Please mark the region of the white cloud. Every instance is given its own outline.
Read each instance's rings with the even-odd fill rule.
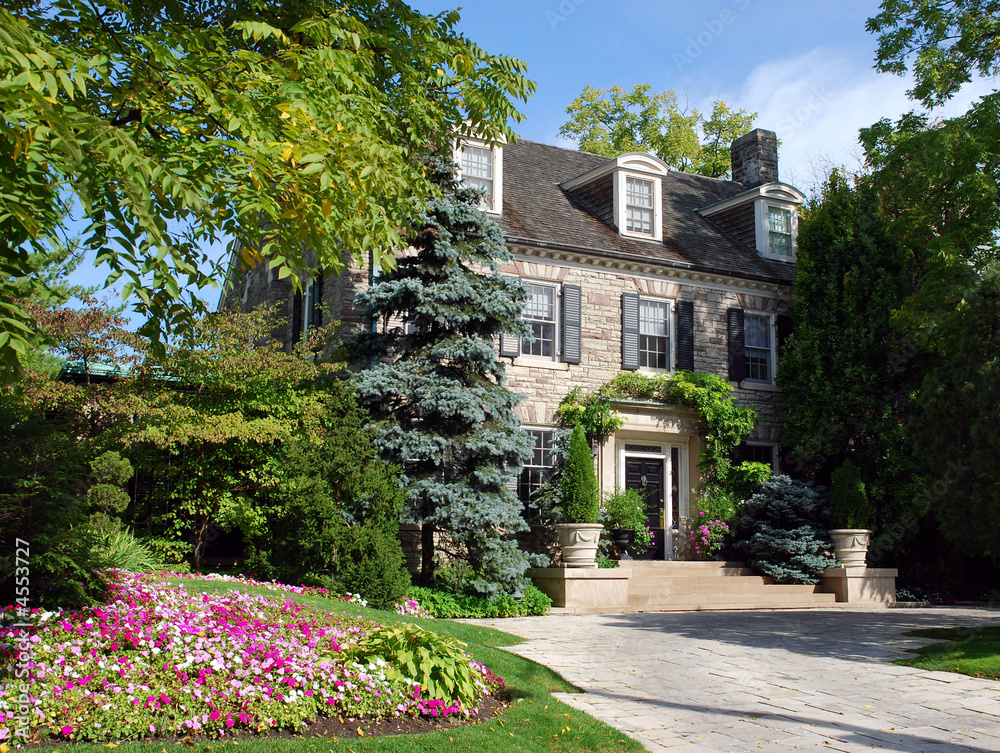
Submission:
[[[870,125],[884,117],[895,119],[904,113],[920,107],[906,97],[906,90],[912,85],[909,79],[875,72],[867,61],[851,57],[822,46],[798,57],[771,61],[757,66],[746,78],[737,94],[727,98],[746,110],[759,112],[757,122],[760,127],[775,131],[781,143],[780,170],[782,180],[796,184],[805,189],[813,186],[824,164],[857,166],[861,150],[857,140],[859,129]],[[968,85],[955,100],[933,112],[934,116],[945,117],[965,111],[971,102],[996,87],[996,82],[979,80]]]

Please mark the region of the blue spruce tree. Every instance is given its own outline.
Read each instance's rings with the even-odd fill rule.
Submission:
[[[526,528],[520,502],[506,484],[530,456],[531,440],[522,430],[514,409],[521,398],[505,387],[505,372],[493,342],[502,333],[529,335],[519,316],[527,293],[518,279],[499,274],[498,263],[510,259],[500,228],[478,207],[482,192],[459,185],[452,160],[434,156],[427,164],[443,194],[430,202],[408,237],[412,252],[399,258],[397,269],[378,278],[357,300],[377,325],[359,338],[354,349],[367,368],[355,377],[360,402],[366,407],[377,430],[377,445],[383,458],[404,468],[414,520],[422,524],[423,556],[421,582],[429,586],[433,575],[434,530],[442,532],[450,554],[468,562],[470,573],[465,585],[470,591],[489,596],[519,586],[530,561],[518,548],[512,534]]]

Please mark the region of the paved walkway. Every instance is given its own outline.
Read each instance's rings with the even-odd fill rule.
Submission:
[[[562,700],[639,739],[651,751],[725,751],[790,750],[866,751],[874,748],[911,752],[1000,751],[1000,681],[984,681],[957,674],[924,671],[889,663],[928,639],[907,638],[902,634],[919,627],[971,627],[1000,623],[999,610],[928,609],[657,613],[529,618],[471,621],[525,637],[529,642],[507,649],[552,668],[584,692],[557,695]]]

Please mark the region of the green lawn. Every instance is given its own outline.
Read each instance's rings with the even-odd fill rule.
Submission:
[[[385,625],[401,622],[412,622],[467,643],[469,653],[505,680],[511,696],[511,707],[490,721],[459,728],[416,735],[386,736],[373,738],[287,739],[244,739],[238,742],[200,739],[195,745],[165,744],[161,741],[122,744],[116,748],[117,753],[159,753],[163,751],[227,751],[234,753],[323,753],[329,751],[376,751],[383,753],[425,751],[429,753],[471,750],[481,753],[512,753],[516,751],[575,753],[622,753],[644,751],[639,743],[602,723],[553,699],[550,692],[571,692],[577,689],[543,666],[500,649],[523,641],[519,638],[504,632],[446,620],[432,620],[406,617],[318,596],[287,594],[297,601],[326,611],[350,613],[370,617]],[[171,579],[170,583],[181,584],[191,591],[226,591],[234,587],[224,582]],[[64,744],[52,749],[75,753],[102,753],[108,749],[107,745]],[[277,592],[240,585],[243,590],[277,596]]]
[[[973,628],[924,629],[910,632],[906,635],[942,640],[946,642],[933,644],[914,650],[920,656],[899,660],[895,663],[931,670],[956,672],[980,678],[1000,680],[1000,627],[979,627]]]

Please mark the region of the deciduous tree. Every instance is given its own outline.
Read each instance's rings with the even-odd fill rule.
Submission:
[[[675,169],[716,177],[728,175],[730,168],[729,146],[734,139],[750,130],[756,114],[734,109],[723,100],[713,101],[713,112],[707,120],[696,110],[682,110],[673,91],[653,93],[650,84],[640,84],[627,91],[618,85],[605,90],[588,87],[566,108],[571,119],[560,128],[559,135],[577,141],[581,150],[612,157],[632,151],[650,152]]]
[[[246,266],[267,258],[280,275],[299,279],[305,247],[328,274],[341,268],[346,256],[391,266],[393,257],[382,252],[400,245],[400,229],[435,188],[416,157],[429,144],[471,131],[488,140],[509,135],[508,120],[520,118],[510,99],[526,98],[533,89],[521,61],[488,54],[456,31],[457,11],[427,17],[397,0],[358,0],[350,3],[242,0],[231,3],[54,0],[40,3],[17,3],[0,12],[0,287],[0,378],[15,379],[27,346],[38,334],[33,318],[19,304],[7,281],[34,277],[29,253],[50,250],[66,238],[68,209],[87,225],[82,242],[112,269],[109,281],[124,277],[124,293],[148,319],[142,331],[156,342],[162,329],[194,322],[200,305],[190,292],[211,285],[221,276],[205,249],[220,239],[238,242]]]

